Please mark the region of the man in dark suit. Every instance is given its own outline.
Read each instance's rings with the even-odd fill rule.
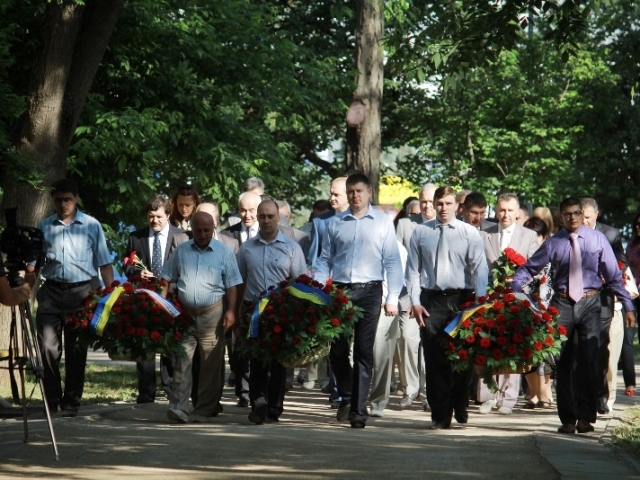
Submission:
[[[130,234],[127,249],[127,256],[134,251],[140,259],[149,269],[140,270],[137,266],[129,265],[125,266],[124,273],[129,278],[139,274],[142,278],[159,277],[163,265],[179,244],[188,240],[187,235],[179,228],[171,225],[168,221],[171,210],[170,201],[163,195],[153,195],[146,204],[147,221],[148,225]],[[137,403],[151,403],[155,401],[156,381],[155,359],[137,363],[138,383],[138,392]],[[161,360],[161,374],[164,385],[169,383],[171,370],[170,359],[162,355]]]
[[[259,229],[259,225],[257,221],[257,210],[259,205],[262,201],[262,197],[254,192],[246,191],[239,196],[239,202],[238,207],[241,220],[240,222],[221,231],[218,239],[224,242],[223,237],[234,239],[240,246],[249,239],[257,235]],[[237,349],[234,349],[232,367],[235,377],[235,393],[238,398],[237,407],[245,407],[249,405],[249,384],[248,375],[249,363],[248,359],[238,354]],[[291,238],[299,243],[304,238],[308,236],[308,234],[290,227],[283,226],[279,226],[280,231],[286,236]]]
[[[601,320],[600,350],[599,359],[603,377],[600,383],[601,389],[598,401],[598,414],[608,414],[615,400],[615,395],[617,371],[617,366],[622,346],[624,331],[624,323],[621,309],[616,310],[614,296],[609,285],[604,284],[600,294],[601,302],[601,310],[600,314]],[[619,230],[597,221],[599,212],[598,205],[595,199],[583,196],[580,200],[583,213],[583,222],[587,227],[597,230],[604,234],[612,248],[617,260],[626,267],[628,263],[622,242]]]
[[[470,224],[480,231],[484,231],[493,226],[495,226],[495,223],[485,219],[487,204],[486,199],[482,193],[473,191],[466,196],[463,206],[462,213],[464,222]]]

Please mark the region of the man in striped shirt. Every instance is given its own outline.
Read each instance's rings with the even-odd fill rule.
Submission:
[[[187,423],[190,419],[189,410],[189,397],[192,382],[191,373],[193,356],[196,346],[200,353],[200,373],[197,405],[191,417],[191,421],[198,423],[209,421],[221,411],[219,402],[222,394],[222,380],[224,356],[224,332],[234,325],[238,286],[243,283],[233,252],[221,242],[213,238],[214,220],[210,214],[198,211],[191,220],[193,239],[180,245],[164,267],[161,278],[177,284],[179,299],[195,322],[195,334],[183,340],[187,355],[174,357],[174,376],[169,400],[170,406],[167,417],[180,423]],[[226,294],[226,310],[223,309],[223,298]]]

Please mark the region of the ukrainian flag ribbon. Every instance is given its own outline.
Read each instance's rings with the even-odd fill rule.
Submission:
[[[105,296],[98,302],[90,324],[90,329],[92,333],[98,336],[102,336],[104,329],[108,322],[112,307],[124,290],[123,286],[118,286],[109,294]]]
[[[147,294],[153,301],[167,313],[173,317],[178,317],[181,312],[177,309],[173,303],[160,295],[156,292],[148,289],[136,289],[135,292],[143,292]]]
[[[291,296],[311,302],[318,305],[330,305],[332,301],[331,296],[327,294],[321,289],[301,283],[294,283],[283,288],[279,287],[264,293],[256,302],[252,314],[248,334],[250,338],[257,338],[259,333],[259,318],[262,313],[270,301],[269,295],[280,290],[287,290]]]

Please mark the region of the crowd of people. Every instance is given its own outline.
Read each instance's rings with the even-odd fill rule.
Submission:
[[[640,278],[640,214],[635,219],[634,234],[625,254],[619,231],[598,221],[598,206],[593,198],[566,198],[558,208],[537,207],[532,213],[513,193],[503,193],[496,199],[494,219],[487,219],[488,202],[482,193],[431,184],[422,185],[417,198],[408,198],[394,220],[372,201],[372,188],[366,175],[358,172],[332,180],[328,199],[315,202],[309,221],[299,229],[290,227],[291,207],[266,195],[263,181],[254,177],[245,182],[236,213],[227,216],[228,227],[222,229],[218,204],[204,202],[192,187],[180,187],[170,199],[158,193],[146,202],[146,225],[130,234],[127,253],[136,252],[148,269],[125,268],[126,276],[158,277],[177,290],[180,301],[195,322],[195,333],[184,341],[186,356],[160,359],[161,387],[169,394],[168,418],[179,423],[211,421],[224,410],[220,402],[225,382],[235,386],[238,407],[249,407],[248,421],[258,424],[277,421],[285,407],[285,394],[293,374],[275,361],[268,365],[253,361],[238,349],[234,329],[247,306],[272,285],[308,272],[321,284],[329,280],[350,292],[351,300],[364,311],[352,338],[342,337],[333,342],[328,359],[307,366],[303,385],[313,389],[317,381],[327,395],[339,421],[348,421],[353,428],[365,428],[368,416],[383,417],[399,372],[400,409],[413,408],[415,403],[431,414],[431,430],[450,429],[453,420],[467,424],[469,399],[480,405],[478,412],[511,415],[520,395],[526,394],[524,409],[554,408],[552,385],[554,377],[561,433],[590,432],[598,414],[607,414],[615,400],[618,365],[623,369],[626,395],[635,395],[633,339],[635,333],[634,278]],[[37,328],[43,354],[46,400],[52,413],[60,408],[63,416],[76,416],[83,393],[87,349],[76,348],[74,332],[66,327],[66,318],[79,310],[99,275],[107,286],[114,280],[111,259],[100,223],[77,209],[79,191],[74,183],[65,179],[51,186],[55,213],[41,222],[50,261],[38,272],[28,266],[25,280],[33,286],[37,272],[46,279],[38,291]],[[543,302],[557,307],[568,337],[558,358],[550,358],[523,377],[515,374],[498,376],[499,393],[492,393],[469,372],[454,372],[442,345],[443,328],[459,305],[484,296],[493,265],[508,246],[528,259],[513,278],[512,289],[529,293],[532,278],[543,275],[551,279],[536,291]],[[156,401],[156,362],[138,362],[138,404]],[[63,331],[66,375],[62,386],[60,371]],[[229,355],[231,376],[225,379],[225,349]],[[12,296],[28,294],[28,286]]]

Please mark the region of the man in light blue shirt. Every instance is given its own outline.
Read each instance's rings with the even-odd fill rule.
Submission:
[[[333,283],[349,291],[354,304],[364,309],[364,317],[355,324],[353,369],[349,361],[350,339],[342,337],[332,344],[330,359],[339,392],[342,399],[337,415],[338,421],[350,420],[352,428],[364,428],[368,415],[366,405],[371,379],[373,356],[373,347],[382,302],[388,316],[398,315],[398,298],[403,285],[402,269],[399,251],[391,218],[373,209],[369,203],[372,193],[369,180],[363,173],[354,173],[347,178],[346,186],[349,209],[327,220],[326,231],[322,241],[322,252],[316,262],[315,279],[324,284],[332,275]],[[382,299],[382,281],[385,270],[388,278],[388,293],[386,299]]]
[[[488,280],[488,270],[483,241],[477,228],[456,219],[457,204],[455,191],[450,187],[440,187],[433,193],[437,218],[416,227],[411,238],[406,274],[407,288],[412,302],[412,316],[416,318],[420,326],[425,360],[428,403],[431,407],[432,429],[450,429],[453,414],[459,423],[468,423],[468,408],[470,372],[454,373],[442,347],[443,328],[451,317],[451,312],[464,303],[485,294]]]
[[[51,413],[55,413],[60,405],[63,417],[75,417],[83,394],[87,349],[76,344],[77,335],[72,328],[68,328],[67,317],[81,310],[91,289],[91,281],[98,276],[99,271],[106,286],[110,286],[113,281],[113,269],[103,230],[100,224],[96,219],[77,210],[78,192],[76,184],[72,180],[62,179],[52,184],[52,197],[56,213],[40,222],[37,227],[43,231],[48,262],[42,269],[42,275],[46,280],[37,293],[38,309],[36,320],[44,370],[44,388]],[[59,364],[61,358],[63,330],[65,355],[65,383],[62,391]],[[35,279],[33,266],[28,266],[25,278],[31,284]]]
[[[190,420],[197,423],[209,422],[220,410],[224,356],[224,333],[234,325],[238,286],[242,281],[233,252],[220,241],[213,239],[215,227],[213,217],[206,212],[195,212],[191,221],[193,239],[178,246],[163,268],[161,278],[177,284],[179,299],[195,322],[195,334],[183,340],[187,355],[173,357],[174,373],[169,400],[168,418],[185,424]],[[198,400],[191,419],[189,413],[189,396],[192,385],[192,360],[196,347],[200,352],[200,375],[198,383]],[[223,296],[226,296],[226,312],[223,306]]]

